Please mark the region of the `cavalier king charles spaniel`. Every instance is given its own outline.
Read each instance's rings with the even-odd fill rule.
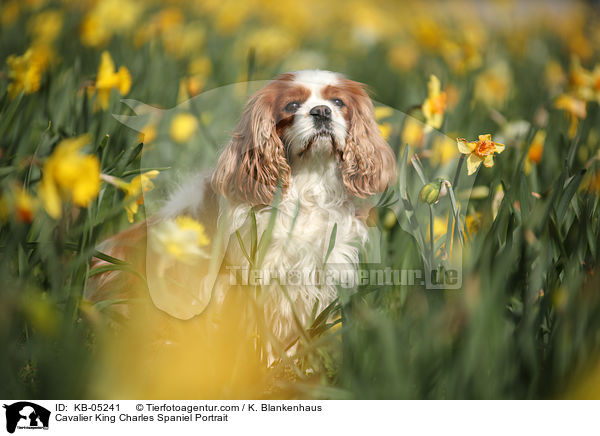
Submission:
[[[279,75],[251,97],[229,142],[220,156],[212,175],[202,174],[194,178],[170,198],[161,212],[144,224],[110,239],[99,250],[128,261],[132,246],[140,242],[140,235],[163,220],[185,215],[201,221],[213,235],[221,228],[225,236],[220,276],[199,286],[203,278],[194,275],[192,291],[173,290],[182,283],[163,286],[148,284],[151,297],[157,307],[179,319],[208,316],[226,305],[233,288],[230,272],[238,273],[249,267],[249,252],[267,229],[269,234],[260,265],[253,265],[261,286],[259,300],[264,323],[283,349],[300,335],[300,328],[307,328],[312,319],[337,298],[338,287],[355,283],[360,251],[368,239],[366,216],[370,206],[368,198],[385,190],[396,178],[396,162],[394,152],[382,137],[374,117],[374,107],[363,85],[334,72],[315,70],[307,70]],[[118,272],[100,277],[96,276],[86,295],[96,301],[113,288]],[[159,270],[156,261],[146,259],[145,272],[149,276]],[[182,266],[208,276],[207,266]],[[273,348],[267,344],[268,354],[272,356]]]

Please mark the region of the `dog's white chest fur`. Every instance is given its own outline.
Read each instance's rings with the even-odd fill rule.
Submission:
[[[343,185],[336,162],[325,154],[322,159],[313,157],[304,164],[300,162],[294,164],[289,186],[278,205],[270,243],[265,252],[258,276],[262,283],[267,284],[263,289],[265,318],[277,338],[284,342],[292,339],[297,332],[292,306],[306,329],[315,308],[317,314],[337,297],[337,284],[354,279],[359,255],[358,247],[367,241],[367,228],[356,216],[355,205]],[[245,245],[250,241],[251,223],[249,216],[249,206],[243,205],[231,209],[232,231],[239,230]],[[231,238],[227,256],[231,265],[247,267],[248,263],[236,238]],[[259,239],[268,227],[274,208],[267,207],[256,211],[256,226]],[[333,248],[327,257],[331,243]]]

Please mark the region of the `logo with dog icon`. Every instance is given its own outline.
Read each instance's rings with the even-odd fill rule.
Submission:
[[[51,412],[43,407],[31,402],[22,401],[7,405],[2,405],[6,410],[6,428],[9,433],[14,433],[16,429],[48,429],[50,416]]]

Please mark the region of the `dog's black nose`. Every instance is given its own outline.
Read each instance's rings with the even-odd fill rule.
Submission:
[[[310,115],[320,119],[331,119],[332,110],[327,106],[325,105],[320,105],[312,108],[309,112]]]

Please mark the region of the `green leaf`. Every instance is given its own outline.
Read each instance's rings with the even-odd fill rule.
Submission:
[[[334,248],[336,242],[337,228],[337,223],[335,223],[332,230],[329,241],[328,249],[323,263],[326,264],[330,255]]]
[[[577,190],[586,171],[587,170],[581,170],[578,174],[572,177],[568,182],[565,188],[556,208],[557,219],[559,224],[562,224],[565,215],[571,201]]]

